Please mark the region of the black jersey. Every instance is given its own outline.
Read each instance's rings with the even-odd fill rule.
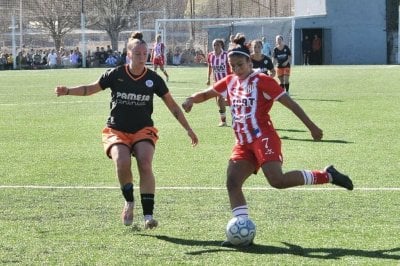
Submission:
[[[282,50],[281,50],[276,47],[274,49],[274,57],[277,61],[278,62],[278,66],[276,67],[281,68],[290,67],[290,61],[286,66],[282,66],[282,63],[288,60],[288,57],[291,56],[291,52],[290,48],[286,45],[285,44]]]
[[[163,79],[155,72],[147,68],[142,75],[138,77],[134,77],[130,72],[127,65],[123,65],[109,70],[102,75],[99,80],[99,84],[103,90],[107,88],[111,89],[110,115],[107,121],[107,126],[128,133],[133,133],[145,127],[154,126],[154,123],[151,117],[153,112],[153,100],[154,94],[160,97],[164,96],[169,91]]]
[[[253,68],[258,69],[258,67],[261,71],[262,72],[268,75],[268,70],[273,70],[274,67],[272,61],[268,56],[264,55],[263,54],[263,58],[259,61],[252,59]]]

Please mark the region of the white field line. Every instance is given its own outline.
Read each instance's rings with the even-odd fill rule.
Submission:
[[[82,100],[80,101],[62,101],[42,102],[36,102],[16,103],[0,103],[0,106],[21,106],[40,105],[59,104],[79,104],[98,103],[103,103],[107,104],[109,102],[107,101],[88,101]],[[188,96],[173,95],[174,99],[186,99]]]
[[[105,190],[120,189],[119,187],[113,186],[59,186],[37,185],[0,185],[0,189],[66,189],[86,190],[105,189]],[[169,187],[157,187],[156,190],[226,190],[226,187],[188,187],[190,186],[180,187],[171,186]],[[291,188],[285,190],[298,191],[326,191],[345,190],[342,188],[338,188],[314,187],[304,186],[306,187]],[[354,190],[361,191],[400,191],[400,187],[378,187],[374,188],[364,187],[354,188]],[[278,191],[277,189],[270,187],[244,187],[243,190],[257,190],[261,191],[266,190],[274,190]]]

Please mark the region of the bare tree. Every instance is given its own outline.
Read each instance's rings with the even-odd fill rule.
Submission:
[[[105,0],[89,0],[88,2],[92,4],[92,9],[87,11],[87,27],[90,28],[100,30],[105,30],[109,36],[111,41],[111,46],[113,50],[118,50],[118,41],[119,35],[123,30],[127,30],[133,15],[134,11],[134,1],[132,0],[115,0],[111,1]],[[138,1],[135,1],[136,5]]]
[[[33,6],[29,8],[29,12],[31,12],[31,20],[35,20],[40,23],[41,23],[43,27],[49,30],[50,35],[54,41],[55,49],[58,51],[63,44],[64,37],[68,33],[79,26],[79,21],[80,10],[78,0],[69,1],[57,0],[32,0]]]

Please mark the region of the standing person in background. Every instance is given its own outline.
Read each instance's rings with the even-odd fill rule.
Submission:
[[[231,73],[231,70],[229,66],[228,59],[228,53],[224,49],[224,41],[221,39],[214,39],[212,43],[213,47],[213,51],[209,53],[207,57],[208,69],[208,76],[206,84],[209,85],[211,84],[211,74],[213,74],[213,78],[214,82],[216,82]],[[220,95],[215,96],[217,100],[217,104],[219,108],[220,120],[219,126],[222,127],[227,126],[226,119],[226,102],[224,97]]]
[[[261,52],[263,47],[263,44],[261,40],[253,40],[251,43],[252,52],[250,56],[253,64],[253,68],[256,69],[260,69],[261,72],[272,77],[275,77],[276,73],[273,63],[271,58]]]
[[[303,60],[303,64],[306,65],[310,65],[311,48],[311,42],[308,36],[309,35],[305,35],[303,40],[302,42]]]
[[[311,57],[313,64],[320,65],[322,64],[322,57],[321,52],[322,42],[320,38],[319,38],[317,34],[316,35],[315,33],[314,38],[312,41],[312,53]]]
[[[290,48],[283,42],[283,38],[281,35],[277,35],[276,38],[276,45],[273,51],[273,56],[274,64],[276,65],[277,69],[277,75],[280,82],[280,86],[285,89],[288,94],[289,94],[289,84],[290,70],[291,70],[290,66],[290,62],[292,57]]]
[[[243,184],[252,174],[256,174],[260,168],[268,182],[273,188],[282,189],[304,185],[313,185],[331,183],[349,190],[353,190],[353,183],[349,177],[339,172],[331,165],[322,170],[298,170],[283,172],[282,168],[283,158],[281,148],[281,141],[273,125],[269,114],[274,102],[278,101],[296,115],[309,130],[314,140],[322,140],[323,132],[308,116],[304,111],[272,78],[253,70],[249,51],[244,44],[246,38],[242,35],[234,38],[238,46],[229,52],[229,60],[233,73],[220,80],[211,88],[195,93],[186,99],[182,106],[186,112],[190,112],[194,104],[199,104],[220,94],[226,96],[231,110],[233,122],[232,126],[236,140],[230,159],[228,163],[226,184],[233,217],[249,217],[249,209],[242,188]],[[231,245],[229,241],[224,241],[222,245]]]
[[[132,157],[136,158],[140,181],[140,195],[144,218],[144,228],[149,229],[157,227],[158,223],[153,217],[155,189],[155,179],[152,168],[152,163],[155,150],[155,145],[158,139],[157,130],[152,119],[154,95],[160,97],[173,115],[187,132],[193,146],[197,145],[198,141],[196,134],[193,132],[182,111],[173,98],[163,79],[155,72],[146,67],[148,48],[141,32],[134,32],[128,42],[127,47],[127,54],[131,63],[107,70],[96,82],[88,85],[82,85],[70,88],[63,86],[56,87],[55,92],[57,96],[71,95],[78,96],[86,96],[94,94],[109,88],[111,89],[110,115],[102,132],[104,151],[109,158],[113,160],[125,203],[122,213],[122,220],[124,225],[128,226],[133,223],[134,199],[133,175],[131,169]]]
[[[262,53],[270,58],[271,58],[272,53],[271,52],[271,46],[269,42],[267,41],[265,37],[262,37]]]
[[[164,56],[165,50],[165,46],[163,42],[161,42],[161,36],[162,35],[158,34],[156,36],[156,41],[154,44],[150,60],[152,61],[154,69],[154,71],[157,71],[157,68],[160,67],[160,69],[164,74],[166,78],[167,83],[169,79],[169,76],[165,69],[164,70],[165,60]]]

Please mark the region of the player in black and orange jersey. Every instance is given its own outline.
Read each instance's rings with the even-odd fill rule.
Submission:
[[[281,35],[277,35],[276,38],[276,45],[273,51],[273,55],[272,55],[274,63],[276,64],[277,70],[277,75],[280,82],[280,86],[285,89],[287,94],[289,94],[289,86],[290,84],[289,79],[291,71],[291,67],[290,63],[292,56],[290,48],[283,42],[283,38]]]
[[[82,96],[92,95],[108,88],[111,89],[110,115],[102,132],[102,136],[105,153],[114,161],[117,175],[125,201],[122,216],[123,223],[128,226],[133,222],[134,197],[133,190],[133,177],[131,169],[131,155],[135,157],[137,162],[140,181],[141,202],[144,216],[145,228],[151,229],[157,226],[157,222],[153,217],[155,186],[155,180],[152,168],[152,162],[156,143],[158,139],[157,130],[152,119],[154,95],[160,97],[171,112],[187,132],[193,146],[197,145],[198,139],[196,135],[192,130],[181,109],[174,100],[162,78],[155,72],[146,67],[148,46],[142,39],[142,32],[134,32],[128,42],[127,49],[127,55],[131,62],[107,71],[94,83],[87,85],[82,85],[70,88],[65,86],[59,86],[54,89],[57,96],[71,95]]]

